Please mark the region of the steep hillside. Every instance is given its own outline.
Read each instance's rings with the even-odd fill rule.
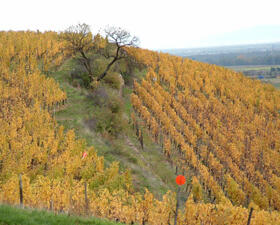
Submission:
[[[144,149],[142,149],[131,123],[130,115],[132,111],[132,107],[130,101],[130,94],[132,93],[133,87],[129,85],[125,85],[122,96],[116,92],[116,101],[123,101],[123,116],[126,123],[126,129],[117,137],[113,137],[106,133],[98,131],[93,123],[97,123],[103,119],[98,114],[100,111],[104,113],[108,108],[102,107],[95,103],[97,98],[101,98],[103,96],[94,96],[91,91],[84,87],[74,87],[70,75],[72,70],[77,65],[73,59],[69,59],[56,71],[49,76],[53,78],[59,82],[61,89],[67,93],[67,103],[60,109],[55,112],[54,116],[57,122],[65,127],[65,129],[75,129],[77,136],[85,139],[89,146],[94,145],[99,155],[104,156],[105,166],[116,160],[120,162],[121,172],[127,168],[131,169],[135,190],[144,193],[144,188],[148,188],[156,196],[160,198],[168,190],[175,190],[175,170],[170,165],[160,150],[160,146],[153,142],[144,128]],[[113,90],[106,84],[102,87],[105,94]],[[144,76],[144,72],[138,72],[135,76],[140,78]],[[110,98],[106,100],[111,101]]]
[[[196,184],[202,187],[203,195],[207,195],[212,203],[220,203],[247,206],[255,204],[262,209],[280,210],[280,144],[279,140],[280,134],[280,120],[279,116],[280,102],[280,92],[271,85],[252,80],[242,75],[220,67],[201,63],[164,54],[158,54],[155,58],[154,53],[142,50],[135,51],[131,49],[131,54],[150,68],[145,78],[140,83],[135,82],[135,92],[131,98],[137,116],[143,119],[150,130],[152,135],[158,143],[163,144],[163,149],[167,156],[175,163],[189,176],[193,176],[193,181],[200,181]],[[198,191],[196,199],[197,202],[204,201]]]
[[[166,191],[170,189],[167,180],[174,180],[175,176],[159,151],[153,152],[153,144],[145,140],[144,152],[139,151],[139,145],[129,127],[121,127],[117,124],[108,123],[108,114],[111,122],[129,122],[126,118],[119,120],[118,116],[126,117],[130,108],[128,100],[126,108],[127,112],[123,114],[122,97],[115,96],[118,92],[112,86],[112,82],[108,81],[99,85],[93,92],[88,89],[79,87],[68,81],[72,67],[66,64],[60,67],[61,63],[70,56],[64,50],[64,44],[57,33],[23,32],[1,32],[0,37],[1,41],[0,56],[0,103],[1,107],[0,128],[0,202],[18,205],[21,200],[23,205],[78,214],[88,214],[129,223],[155,221],[165,219],[158,216],[161,210],[166,210],[166,215],[170,221],[174,204],[166,204],[175,200],[174,194]],[[94,104],[99,89],[105,92],[106,102]],[[163,201],[158,201],[145,187],[151,188],[159,198],[164,194]],[[95,115],[98,120],[97,131],[91,125],[91,119],[96,120]],[[134,181],[137,185],[135,192],[129,167],[133,170]],[[60,89],[58,84],[51,76],[61,81],[65,80],[60,84],[66,92]],[[123,160],[122,169],[119,168],[119,163],[115,159]],[[102,156],[98,155],[92,143],[96,145],[99,152]],[[20,182],[22,187],[22,192],[18,192]],[[78,137],[73,128],[80,132]],[[86,137],[88,143],[79,137]],[[121,131],[122,135],[118,135],[115,131]],[[151,161],[159,162],[152,166]],[[120,101],[120,105],[116,104],[115,100]],[[138,188],[142,193],[137,192]]]
[[[72,214],[96,216],[130,224],[171,224],[177,217],[177,224],[246,224],[249,214],[249,208],[255,208],[251,224],[279,224],[279,169],[279,154],[278,127],[279,93],[273,87],[256,82],[222,68],[197,63],[180,58],[135,48],[125,48],[123,53],[128,61],[120,61],[109,69],[105,79],[97,81],[95,75],[107,67],[109,60],[99,57],[99,51],[117,51],[113,45],[98,35],[92,39],[91,33],[86,40],[91,46],[98,47],[86,52],[87,56],[81,59],[66,50],[63,34],[51,33],[29,32],[0,32],[0,202]],[[176,172],[186,174],[187,182],[178,191],[178,195],[171,190],[177,189],[174,182]],[[92,65],[96,70],[87,67],[88,72],[81,66],[85,59],[87,66]],[[122,80],[119,73],[123,75],[126,85],[121,92]],[[135,78],[134,89],[130,85],[131,77]],[[177,205],[179,199],[182,207],[178,210]],[[147,78],[140,81],[145,73]]]
[[[1,156],[0,179],[1,191],[0,197],[1,201],[16,204],[19,200],[18,184],[19,174],[21,174],[24,194],[24,203],[31,206],[51,208],[55,210],[71,210],[84,211],[84,207],[80,208],[82,192],[85,181],[89,187],[88,198],[93,198],[97,191],[107,189],[111,191],[132,191],[130,171],[126,170],[120,173],[118,163],[114,162],[104,166],[104,157],[97,155],[96,151],[92,146],[88,146],[84,140],[77,138],[73,129],[66,129],[57,123],[52,115],[56,110],[65,107],[66,93],[61,90],[55,80],[44,76],[39,69],[42,65],[45,70],[48,66],[53,66],[61,56],[58,52],[61,52],[62,44],[56,33],[48,33],[44,34],[32,32],[8,32],[0,34],[1,42],[7,48],[1,47],[0,87],[0,103],[1,107],[0,128],[0,142]],[[42,60],[40,51],[44,52],[48,49],[47,60]],[[73,189],[77,192],[72,193]]]

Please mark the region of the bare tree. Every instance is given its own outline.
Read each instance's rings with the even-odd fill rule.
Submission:
[[[85,68],[92,80],[93,78],[93,74],[92,72],[90,59],[87,55],[87,52],[93,48],[93,44],[92,33],[91,33],[89,25],[88,25],[84,23],[83,24],[79,24],[71,26],[62,34],[62,38],[67,42],[66,49],[67,50],[71,52],[71,54],[78,54],[81,56],[78,59]]]
[[[123,48],[126,46],[137,46],[137,45],[139,41],[137,37],[133,36],[127,31],[121,28],[117,27],[109,27],[105,29],[104,28],[105,35],[109,42],[113,44],[115,47],[113,50],[108,48],[104,51],[102,53],[105,58],[110,58],[112,59],[110,63],[107,66],[105,70],[97,79],[97,81],[99,81],[103,79],[107,74],[113,64],[117,61],[127,57],[127,55]]]

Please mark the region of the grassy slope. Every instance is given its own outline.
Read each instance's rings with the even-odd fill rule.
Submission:
[[[88,127],[84,121],[92,116],[95,109],[91,99],[86,96],[90,93],[86,89],[73,87],[69,82],[70,71],[73,66],[73,62],[68,60],[52,75],[60,84],[61,88],[67,93],[68,98],[66,106],[55,114],[57,121],[67,129],[74,128],[78,137],[85,138],[89,145],[93,145],[100,155],[103,155],[105,159],[105,165],[115,160],[120,161],[120,167],[122,171],[126,168],[131,168],[134,183],[136,191],[144,192],[144,188],[148,188],[156,197],[160,198],[168,190],[175,190],[176,186],[175,181],[175,171],[171,167],[162,153],[160,148],[161,147],[153,143],[146,131],[144,134],[144,151],[140,149],[140,145],[131,126],[129,126],[126,132],[126,135],[117,139],[109,140],[96,133]],[[132,91],[129,87],[125,87],[124,91],[125,109],[125,113],[128,119],[129,118],[131,109],[130,98],[130,94]]]
[[[50,212],[27,209],[22,209],[4,205],[0,205],[0,225],[42,225],[40,224],[49,225],[77,225],[117,225],[117,224],[121,225],[121,223],[110,222],[107,220],[92,218],[83,218],[75,216],[69,216],[65,214],[55,214]]]

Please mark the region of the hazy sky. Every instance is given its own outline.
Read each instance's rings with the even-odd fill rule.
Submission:
[[[178,0],[141,0],[137,1],[131,0],[92,0],[88,1],[84,0],[17,0],[1,0],[0,26],[0,30],[34,30],[38,29],[42,31],[47,30],[61,31],[71,25],[79,22],[89,24],[94,32],[107,25],[113,25],[122,27],[140,38],[140,47],[155,49],[194,47],[224,44],[221,36],[228,37],[230,33],[247,28],[265,25],[280,25],[279,12],[280,0]],[[232,43],[226,39],[228,44]],[[274,42],[276,37],[272,37]]]

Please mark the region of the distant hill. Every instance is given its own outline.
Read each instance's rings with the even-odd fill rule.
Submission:
[[[162,52],[184,57],[187,57],[197,55],[211,55],[239,53],[247,53],[260,52],[265,53],[279,51],[280,49],[280,42],[276,42],[274,43],[250,44],[244,45],[219,46],[215,47],[192,48],[173,49],[169,49],[159,50]]]
[[[280,65],[280,42],[275,43],[271,43],[255,44],[243,45],[223,46],[202,48],[186,49],[177,49],[161,50],[164,52],[175,55],[189,58],[197,61],[224,66],[254,65]]]
[[[172,54],[186,57],[186,56],[202,54],[209,54],[232,53],[241,52],[263,51],[271,50],[271,48],[276,49],[274,50],[280,49],[280,26],[278,25],[265,26],[263,25],[239,30],[222,34],[211,36],[206,39],[200,41],[202,47],[194,48],[168,49],[162,49],[159,51],[166,52]]]

